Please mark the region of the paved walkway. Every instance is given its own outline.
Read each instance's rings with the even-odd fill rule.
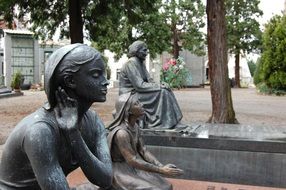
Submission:
[[[236,184],[221,183],[191,180],[176,179],[172,178],[167,178],[173,185],[174,189],[172,190],[286,190],[286,189],[282,188],[261,187],[257,186],[242,185]],[[77,169],[68,176],[68,181],[70,185],[70,187],[76,187],[76,186],[87,182],[87,180],[80,169]]]

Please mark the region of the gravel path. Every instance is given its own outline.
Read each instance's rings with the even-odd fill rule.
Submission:
[[[286,106],[286,96],[279,97],[275,96],[266,96],[257,94],[254,88],[247,89],[232,89],[232,95],[234,108],[238,121],[242,124],[257,125],[286,126],[285,122],[286,114],[285,110]],[[0,145],[4,143],[8,135],[14,127],[20,120],[40,107],[46,101],[46,97],[44,91],[24,91],[24,96],[5,98],[0,98]],[[184,115],[183,122],[188,123],[201,123],[207,121],[211,114],[211,97],[209,88],[190,88],[174,91],[174,92]],[[118,96],[118,88],[113,88],[108,91],[107,100],[105,103],[94,103],[92,108],[96,110],[106,125],[111,122],[112,118],[111,113],[114,108],[115,101]]]
[[[276,126],[285,125],[286,114],[285,110],[286,106],[286,96],[279,97],[275,96],[266,96],[257,94],[254,88],[250,88],[248,89],[232,89],[232,94],[234,109],[238,120],[241,124],[260,125],[267,125]],[[22,118],[31,113],[45,103],[46,97],[44,91],[24,91],[24,96],[5,98],[0,99],[0,144],[3,144],[7,136],[13,128]],[[189,89],[178,90],[174,91],[184,115],[183,121],[187,123],[195,123],[207,121],[211,114],[211,97],[209,88],[187,88]],[[114,103],[118,95],[118,89],[112,87],[107,94],[107,101],[104,103],[94,103],[92,108],[96,110],[104,122],[106,124],[110,123],[112,119],[111,113],[114,108]]]

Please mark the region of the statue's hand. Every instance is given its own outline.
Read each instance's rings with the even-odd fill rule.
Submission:
[[[161,168],[162,174],[169,176],[173,176],[172,177],[181,175],[183,174],[183,170],[182,170],[178,168],[174,165],[172,164],[168,164],[166,165]]]
[[[57,91],[56,89],[56,94],[57,104],[54,110],[55,110],[56,119],[58,123],[60,128],[66,131],[70,131],[74,130],[78,128],[78,113],[77,102],[76,100],[69,97],[68,96],[64,90],[60,86]]]
[[[164,82],[161,83],[161,88],[168,89],[169,91],[170,87],[169,84],[168,84]]]

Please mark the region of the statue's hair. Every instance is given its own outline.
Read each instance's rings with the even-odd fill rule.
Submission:
[[[62,60],[58,66],[55,71],[55,78],[61,85],[65,85],[63,84],[62,83],[63,77],[67,75],[71,75],[74,73],[78,72],[80,69],[81,65],[91,62],[93,60],[99,59],[101,58],[100,53],[93,48],[92,48],[88,46],[78,46],[80,47],[74,49],[67,54]]]
[[[130,115],[130,110],[132,106],[135,103],[139,100],[137,94],[136,94],[129,92],[130,93],[121,94],[118,98],[115,105],[116,113],[115,118],[112,122],[107,128],[109,130],[111,130],[123,123],[125,123],[127,126],[129,122],[128,119]]]
[[[139,41],[139,40],[134,42],[129,46],[128,51],[128,56],[129,58],[132,57],[136,56],[139,49],[141,49],[143,47],[147,47],[147,46],[143,41]]]

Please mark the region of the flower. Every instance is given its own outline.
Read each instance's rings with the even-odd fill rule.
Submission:
[[[179,59],[172,58],[170,59],[166,62],[162,64],[162,68],[160,78],[161,76],[161,81],[166,83],[172,88],[182,88],[187,80],[189,75],[190,75],[188,69],[183,65],[187,64],[185,63],[183,58],[181,57],[177,58]]]
[[[165,63],[164,63],[162,67],[164,71],[167,71],[169,68],[169,63],[167,62]]]
[[[168,61],[169,65],[176,65],[177,64],[176,60],[172,58],[173,59],[171,59]]]

